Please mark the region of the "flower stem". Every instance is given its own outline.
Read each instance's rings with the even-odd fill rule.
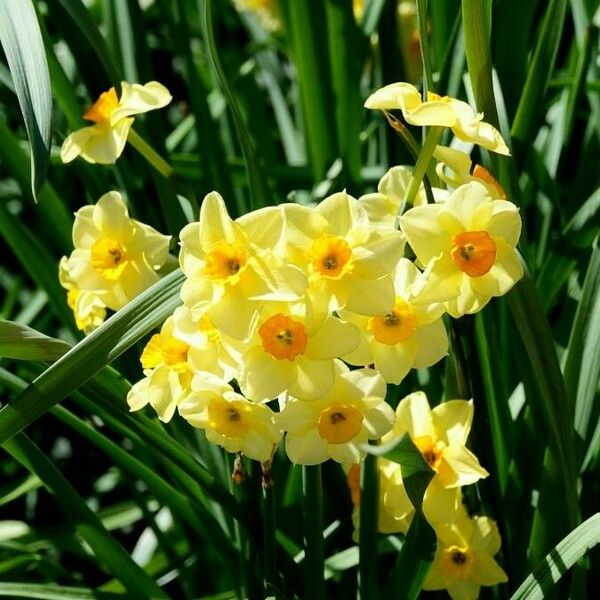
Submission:
[[[129,132],[128,138],[128,142],[166,179],[169,179],[173,173],[173,168],[155,151],[153,147],[149,144],[132,128]]]
[[[359,583],[360,599],[367,600],[379,597],[377,585],[377,556],[378,506],[379,484],[377,468],[377,455],[367,454],[361,468],[360,524],[359,533]]]
[[[277,567],[276,544],[275,509],[273,487],[271,476],[271,461],[262,463],[263,474],[262,489],[263,534],[264,569],[265,591],[267,596],[275,595],[279,587],[279,581]]]
[[[408,189],[404,198],[404,202],[401,205],[396,218],[396,226],[398,226],[398,219],[401,215],[405,206],[413,203],[426,172],[440,136],[443,129],[441,126],[433,126],[429,128],[424,145],[418,157]]]
[[[323,524],[323,498],[321,472],[320,465],[303,467],[303,498],[304,520],[305,554],[305,593],[304,597],[313,600],[325,600],[324,574],[324,547]]]

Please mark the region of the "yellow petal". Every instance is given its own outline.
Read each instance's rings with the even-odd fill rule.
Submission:
[[[122,153],[126,143],[130,128],[133,122],[133,118],[127,118],[120,121],[114,127],[96,126],[96,131],[85,142],[80,145],[79,150],[82,158],[91,163],[106,164],[114,164],[118,158]]]
[[[491,519],[487,517],[475,517],[473,521],[474,528],[471,543],[475,551],[480,552],[486,552],[492,556],[499,552],[501,545],[501,538],[496,523]]]
[[[378,90],[369,96],[364,105],[367,109],[389,109],[412,110],[418,106],[421,102],[421,96],[418,90],[411,84],[401,82],[388,85]]]
[[[435,440],[436,435],[433,423],[431,411],[426,395],[422,392],[415,392],[405,397],[399,404],[396,410],[396,423],[394,427],[394,434],[398,436],[408,432],[413,439],[417,437],[428,436]]]
[[[475,563],[473,568],[472,579],[480,585],[487,586],[495,585],[509,581],[508,578],[504,571],[492,557],[490,554],[484,553],[477,553],[475,559]]]
[[[357,347],[359,340],[359,330],[353,325],[334,317],[328,317],[310,338],[305,352],[306,356],[315,360],[322,360],[331,359],[345,354],[353,350]]]
[[[431,260],[451,248],[451,235],[443,230],[438,223],[438,217],[443,205],[429,204],[409,209],[400,219],[400,225],[403,232],[421,264],[425,265]]]
[[[477,600],[479,596],[480,586],[475,582],[468,580],[463,580],[453,579],[446,588],[452,600]]]
[[[449,400],[438,405],[432,411],[433,422],[440,438],[447,444],[455,443],[460,444],[465,444],[471,428],[474,410],[472,401],[460,400]]]
[[[509,245],[514,247],[518,242],[520,236],[522,224],[520,216],[517,207],[511,202],[504,200],[495,200],[493,203],[493,213],[486,228],[489,234],[495,237],[502,237]]]
[[[244,355],[239,374],[239,384],[245,396],[250,399],[258,402],[276,398],[279,394],[288,389],[295,379],[296,366],[292,361],[275,359],[268,355],[259,347],[254,347]]]
[[[438,475],[442,484],[446,487],[459,487],[472,484],[479,480],[488,476],[490,474],[480,465],[476,456],[462,445],[454,443],[444,449],[442,461],[438,470]]]
[[[387,383],[399,384],[406,376],[412,367],[417,350],[416,340],[409,339],[404,342],[394,345],[382,344],[373,340],[371,348],[373,353],[375,367],[380,371]]]
[[[329,196],[317,205],[316,211],[327,220],[329,224],[329,234],[344,237],[350,231],[355,228],[368,227],[369,221],[367,213],[357,200],[344,191]]]
[[[404,113],[405,118],[408,123],[419,126],[437,126],[452,127],[456,122],[457,118],[455,112],[449,104],[442,101],[427,101],[414,109]]]
[[[133,233],[134,225],[132,221],[129,217],[128,210],[121,194],[115,190],[102,195],[93,208],[93,217],[94,223],[98,230],[105,236],[123,243],[129,240]]]
[[[415,334],[416,352],[413,363],[412,368],[425,368],[434,365],[448,354],[448,337],[445,328],[441,319],[439,319],[431,324],[419,326]]]
[[[152,81],[143,85],[137,84],[133,84],[123,81],[121,84],[121,95],[117,108],[111,113],[110,120],[111,126],[115,126],[118,122],[127,117],[143,113],[166,106],[173,99],[167,88],[158,82]]]
[[[320,464],[326,461],[329,457],[327,451],[327,443],[319,434],[316,427],[303,435],[298,435],[288,432],[285,443],[285,450],[291,462],[295,464],[312,465]]]
[[[305,400],[316,400],[326,395],[332,386],[334,379],[334,375],[333,360],[310,360],[301,356],[296,361],[296,368],[295,377],[290,379],[288,386],[289,392],[292,396]]]

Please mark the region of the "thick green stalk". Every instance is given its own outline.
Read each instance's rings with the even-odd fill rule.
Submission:
[[[325,600],[324,567],[323,498],[321,466],[303,466],[303,497],[305,552],[305,598],[313,600]]]
[[[267,596],[275,595],[279,587],[279,579],[277,567],[276,542],[275,508],[274,493],[271,478],[270,463],[263,463],[262,507],[263,516],[263,543],[265,592]]]
[[[417,17],[419,37],[422,60],[423,68],[423,81],[424,87],[423,91],[425,98],[428,91],[434,91],[433,72],[427,27],[427,0],[417,0],[416,4],[417,8]]]
[[[128,141],[150,164],[153,167],[166,179],[170,178],[173,173],[173,169],[154,149],[151,145],[147,142],[134,130],[130,129],[128,137]]]
[[[360,522],[359,537],[359,587],[361,600],[369,600],[378,598],[377,573],[377,558],[378,506],[379,484],[377,465],[377,456],[373,454],[367,454],[361,468]]]

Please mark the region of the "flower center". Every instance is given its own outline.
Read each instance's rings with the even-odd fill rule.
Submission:
[[[453,241],[454,246],[451,252],[451,256],[454,263],[461,271],[472,277],[479,277],[488,273],[494,264],[496,259],[496,244],[486,231],[467,231],[454,236]]]
[[[91,246],[91,261],[92,267],[108,280],[117,280],[123,271],[128,261],[127,255],[125,250],[118,241],[108,238],[100,238]]]
[[[320,436],[328,442],[334,444],[339,444],[349,442],[359,434],[362,426],[363,416],[362,412],[353,407],[339,403],[334,403],[321,412],[318,421],[318,429]]]
[[[222,282],[226,281],[236,276],[245,267],[248,257],[248,253],[241,243],[235,241],[232,245],[223,239],[215,244],[205,257],[205,273],[211,280]]]
[[[322,276],[330,278],[339,278],[350,270],[351,266],[349,263],[352,255],[352,251],[348,243],[341,237],[330,235],[324,235],[314,241],[308,253],[308,257],[312,264],[314,270]]]
[[[476,164],[474,168],[472,173],[473,177],[477,178],[483,181],[494,188],[498,194],[498,198],[506,200],[506,194],[504,190],[498,182],[487,169],[480,165]]]
[[[373,334],[376,340],[381,343],[389,345],[394,345],[405,341],[411,337],[417,329],[417,322],[415,313],[411,306],[401,298],[397,298],[393,309],[382,316],[371,317],[368,322],[368,328]]]
[[[445,549],[442,557],[441,564],[442,570],[448,577],[466,580],[470,577],[473,565],[473,559],[472,554],[469,549],[453,545]]]
[[[171,367],[180,372],[187,370],[187,362],[189,346],[183,342],[172,337],[161,336],[160,334],[154,334],[145,347],[140,358],[143,369],[151,369],[163,364]]]
[[[249,428],[249,424],[245,416],[247,409],[243,402],[237,401],[228,402],[221,398],[211,401],[208,407],[208,415],[210,427],[214,429],[217,433],[230,438],[236,438],[244,436],[247,432]]]
[[[304,325],[300,322],[280,313],[278,313],[265,321],[259,328],[258,332],[261,338],[263,350],[278,360],[286,359],[292,361],[298,356],[304,353],[307,344],[308,338]]]
[[[424,459],[432,469],[437,470],[441,461],[443,455],[444,443],[440,441],[434,443],[433,439],[429,436],[421,436],[413,438],[413,442],[421,453]]]
[[[101,94],[97,100],[82,117],[85,119],[97,123],[103,123],[108,121],[112,112],[118,107],[118,98],[114,87],[111,87],[109,90]]]

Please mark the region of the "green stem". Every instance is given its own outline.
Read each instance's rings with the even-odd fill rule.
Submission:
[[[279,588],[279,581],[277,567],[276,544],[275,510],[274,495],[270,472],[270,463],[263,463],[262,509],[263,514],[264,572],[266,596],[276,595],[276,593]],[[265,469],[265,464],[269,465]],[[268,467],[268,476],[266,475]]]
[[[417,10],[417,16],[418,28],[423,68],[423,78],[424,96],[426,99],[427,92],[433,90],[433,75],[427,28],[427,0],[417,0],[416,4]]]
[[[361,600],[370,600],[379,597],[377,585],[377,558],[378,506],[379,484],[377,466],[377,455],[368,454],[361,467],[360,527],[359,550],[359,588]]]
[[[405,206],[412,204],[422,182],[436,147],[443,128],[440,126],[433,126],[429,128],[424,145],[418,157],[410,182],[409,187],[405,195],[404,201],[401,205],[396,218],[396,226],[398,226],[398,218],[400,217]]]
[[[173,173],[173,168],[155,151],[153,147],[149,144],[134,130],[130,129],[128,137],[128,141],[164,178],[169,179]]]
[[[324,547],[323,524],[323,498],[321,472],[320,465],[303,467],[303,494],[305,550],[305,593],[304,597],[313,600],[325,600],[324,572]]]

